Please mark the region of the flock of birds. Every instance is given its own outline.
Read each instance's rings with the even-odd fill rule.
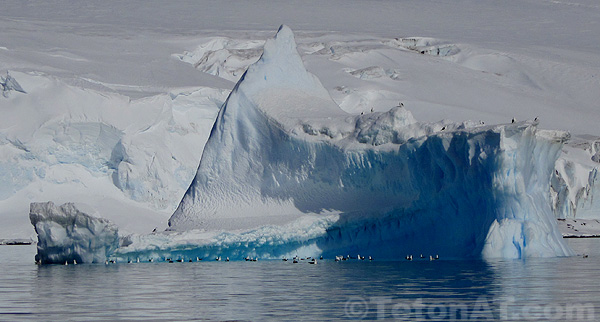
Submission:
[[[336,256],[335,259],[336,262],[349,260],[353,259],[362,260],[369,259],[367,260],[371,261],[374,259],[370,256],[369,255],[366,259],[365,256],[361,256],[359,253],[356,257],[352,257],[349,255],[346,256],[346,257],[339,255],[341,256]]]
[[[429,259],[430,261],[439,260],[439,255],[436,254],[435,256],[431,255],[429,255]],[[405,259],[411,261],[413,260],[413,255],[411,254],[406,256]],[[420,259],[426,259],[426,257],[422,254],[420,254]]]
[[[292,263],[298,263],[301,261],[307,260],[309,264],[317,264],[317,259],[309,256],[309,257],[304,258],[304,257],[301,258],[296,255],[292,260]],[[288,258],[284,257],[282,260],[286,262],[289,261]],[[323,256],[320,256],[320,260],[323,260]]]
[[[372,261],[375,259],[371,256],[366,257],[359,255],[355,257],[348,255],[347,256],[339,255],[334,257],[336,262],[351,260],[367,260]],[[317,264],[318,262],[316,257],[300,257],[297,255],[291,259],[292,263],[299,263],[305,261],[311,264]],[[175,259],[169,257],[165,257],[164,262],[172,263],[177,262],[194,262],[191,258],[186,260],[182,257]],[[255,262],[258,261],[258,257],[254,257],[246,256],[243,260]],[[213,260],[218,261],[224,261],[229,262],[230,258],[226,256],[224,260],[221,256],[218,256]],[[105,260],[105,265],[118,263],[116,259]],[[429,261],[439,260],[439,255],[429,255]],[[127,259],[127,263],[140,263],[140,259],[136,257],[136,260]],[[413,261],[413,255],[408,255],[404,258],[409,261]],[[203,260],[203,258],[196,257],[195,261],[199,262]],[[290,260],[286,257],[282,258],[285,263]],[[422,253],[419,259],[427,259]],[[73,259],[72,264],[77,266],[77,261]],[[153,262],[154,258],[149,258],[147,262]],[[69,265],[69,261],[65,261],[64,265]],[[323,260],[323,256],[319,256],[319,260]]]
[[[511,120],[511,124],[513,124],[517,121],[516,118],[513,117]],[[535,117],[534,120],[535,123],[539,123],[539,117]],[[396,106],[399,107],[404,107],[404,105],[402,102],[398,102],[400,103]],[[481,120],[479,120],[479,124],[481,125],[485,125],[485,122]],[[440,129],[440,131],[444,131],[448,128],[445,126],[444,126]],[[370,112],[372,113],[374,112],[374,108],[372,107],[371,106]],[[363,110],[360,114],[360,115],[364,115],[364,111]]]

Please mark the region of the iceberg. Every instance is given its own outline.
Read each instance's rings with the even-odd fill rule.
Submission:
[[[29,218],[38,236],[36,262],[41,264],[64,263],[96,263],[103,262],[114,253],[119,246],[118,228],[107,219],[93,217],[78,210],[73,203],[66,203],[58,207],[52,202],[44,202],[42,203],[31,203]]]
[[[361,253],[389,259],[401,258],[407,254],[438,254],[446,258],[522,258],[536,256],[566,256],[574,254],[562,240],[550,204],[550,179],[562,147],[569,135],[565,132],[539,130],[535,121],[491,126],[470,123],[418,123],[401,104],[384,113],[348,114],[336,105],[318,79],[307,71],[297,50],[292,31],[283,25],[274,38],[266,41],[262,57],[245,72],[220,110],[205,148],[195,177],[169,222],[169,231],[159,236],[138,236],[130,245],[117,251],[123,256],[141,256],[144,252],[159,257],[165,254],[194,257],[227,256],[233,257],[258,256],[269,258],[299,254],[309,256]]]
[[[558,229],[551,204],[550,184],[556,161],[568,136],[567,132],[540,130],[535,120],[488,126],[471,122],[453,123],[446,121],[435,123],[419,123],[401,103],[386,112],[374,112],[358,115],[346,113],[335,103],[317,78],[307,71],[297,51],[293,33],[287,26],[282,26],[274,38],[267,40],[262,56],[242,76],[221,108],[204,149],[195,177],[169,221],[169,230],[160,233],[127,236],[122,246],[112,252],[117,243],[108,238],[100,238],[109,246],[103,255],[125,260],[188,260],[225,257],[233,259],[304,256],[367,255],[383,259],[400,259],[409,254],[438,255],[442,258],[523,258],[573,255],[573,251],[565,244]],[[90,231],[85,237],[95,238],[96,234]]]

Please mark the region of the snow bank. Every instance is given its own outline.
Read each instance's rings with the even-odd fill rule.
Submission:
[[[93,217],[80,211],[70,202],[57,207],[52,201],[44,203],[31,203],[30,208],[30,220],[36,231],[38,238],[36,261],[44,264],[72,262],[87,263],[104,262],[119,246],[119,240],[117,227],[106,219]]]
[[[573,254],[561,239],[550,206],[549,185],[555,162],[568,135],[563,132],[538,130],[535,121],[486,127],[472,124],[419,123],[401,105],[385,113],[347,114],[337,106],[315,76],[307,72],[297,51],[292,31],[283,25],[276,36],[266,42],[263,55],[242,77],[220,111],[206,146],[195,178],[169,222],[171,230],[179,232],[178,238],[162,235],[170,242],[153,244],[163,251],[186,249],[189,254],[254,253],[269,257],[303,251],[310,255],[358,252],[385,258],[398,258],[410,253],[439,254],[446,257],[495,257],[518,258],[533,256],[563,256]],[[121,252],[142,253],[148,240],[143,238]],[[195,243],[186,243],[183,236],[205,231],[229,231],[222,234],[202,233]]]
[[[215,37],[197,47],[194,51],[173,55],[178,59],[184,62],[191,64],[200,71],[226,79],[233,82],[237,82],[248,66],[256,61],[260,56],[264,42],[257,40],[252,40],[242,41],[224,37]]]
[[[120,227],[121,231],[142,233],[151,231],[155,227],[166,227],[166,223],[195,174],[202,150],[220,106],[227,97],[228,90],[202,87],[174,89],[167,93],[134,100],[119,94],[70,85],[66,79],[39,73],[10,72],[11,77],[16,78],[27,91],[27,95],[14,92],[7,98],[0,97],[0,183],[0,216],[5,224],[0,227],[0,238],[19,238],[33,234],[30,224],[22,214],[27,213],[30,202],[41,200],[52,200],[60,204],[70,201],[92,205]]]
[[[57,79],[25,74],[19,74],[31,86],[30,94],[18,100],[11,98],[0,105],[8,114],[7,118],[0,120],[0,149],[6,149],[5,157],[0,161],[0,174],[13,184],[0,188],[0,200],[4,200],[29,184],[39,179],[64,184],[71,180],[49,179],[49,173],[54,170],[76,164],[94,176],[110,178],[116,187],[133,200],[150,204],[156,209],[168,208],[171,213],[176,206],[176,201],[189,185],[199,158],[204,137],[208,137],[208,130],[225,95],[220,90],[204,88],[191,91],[174,91],[170,93],[132,101],[127,97],[70,86]],[[12,127],[12,122],[27,119],[22,126]],[[190,98],[195,100],[191,107]]]
[[[435,56],[445,57],[454,55],[460,52],[460,50],[456,45],[452,44],[445,43],[439,40],[431,38],[415,37],[409,37],[405,38],[396,38],[392,40],[385,42],[385,44],[394,47],[398,47],[406,49],[417,52],[421,54],[425,54]]]

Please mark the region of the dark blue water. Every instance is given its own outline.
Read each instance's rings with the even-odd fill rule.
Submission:
[[[316,265],[276,261],[238,262],[152,263],[99,265],[37,266],[33,263],[35,246],[0,246],[0,321],[27,320],[43,321],[84,320],[251,320],[328,320],[347,319],[433,321],[441,320],[558,321],[568,320],[597,321],[600,316],[600,239],[568,240],[577,252],[590,254],[589,258],[576,257],[514,261],[411,261],[389,262],[347,261],[343,262],[321,261]]]

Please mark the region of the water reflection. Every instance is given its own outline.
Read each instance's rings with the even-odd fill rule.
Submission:
[[[396,262],[368,261],[320,261],[318,265],[277,261],[241,262],[159,263],[37,266],[33,264],[34,248],[0,247],[0,320],[60,320],[64,319],[119,320],[193,320],[197,319],[220,320],[319,320],[357,318],[378,319],[443,320],[451,319],[524,320],[523,312],[538,320],[559,320],[567,318],[567,305],[592,303],[594,309],[599,306],[600,280],[595,278],[600,271],[600,250],[585,259],[581,257],[500,261],[436,261],[420,260]],[[575,249],[597,250],[600,240],[573,241]]]

